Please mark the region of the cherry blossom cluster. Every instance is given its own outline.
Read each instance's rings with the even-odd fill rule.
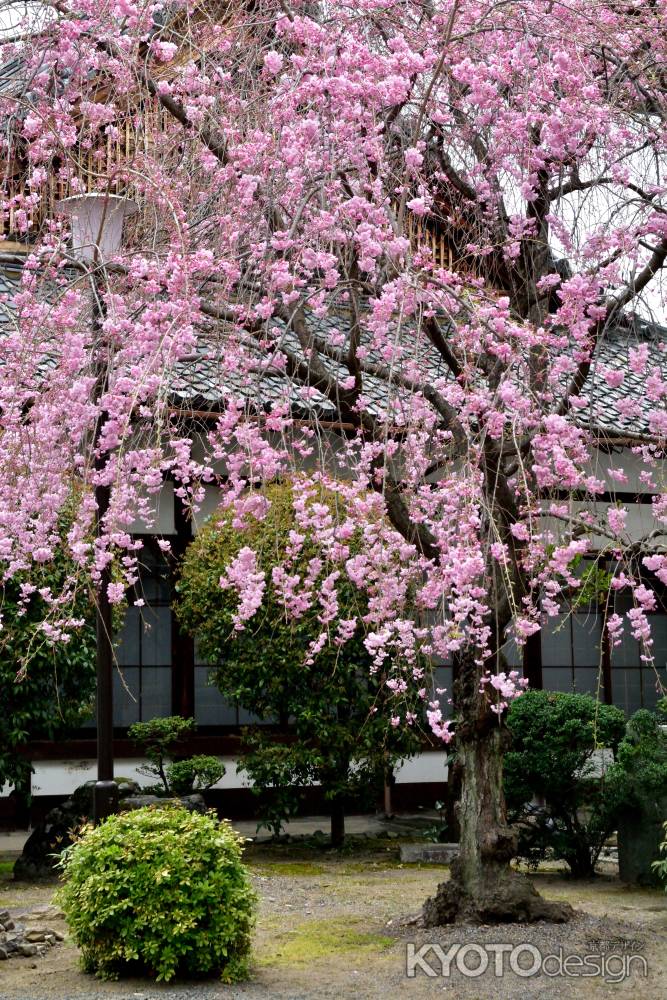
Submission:
[[[119,0],[62,0],[38,26],[28,18],[1,53],[22,69],[0,96],[8,160],[24,173],[3,195],[4,236],[29,242],[18,291],[0,305],[7,319],[0,342],[0,556],[3,576],[26,579],[64,543],[83,577],[99,587],[104,568],[113,567],[109,598],[120,603],[137,579],[142,544],[135,525],[157,530],[157,502],[168,480],[186,514],[196,516],[213,492],[239,532],[267,514],[267,501],[256,486],[289,476],[295,483],[294,526],[286,559],[265,578],[247,544],[220,580],[238,595],[237,629],[249,627],[270,585],[292,619],[315,609],[322,630],[308,655],[314,659],[329,641],[343,645],[362,627],[375,672],[388,677],[397,701],[393,719],[410,724],[400,705],[408,685],[426,691],[427,663],[457,657],[483,709],[499,715],[524,684],[504,668],[503,647],[511,637],[519,646],[568,606],[580,585],[578,561],[592,555],[612,567],[612,591],[630,595],[631,611],[605,618],[613,644],[627,627],[655,668],[650,623],[667,576],[667,488],[665,480],[667,349],[663,327],[644,336],[641,315],[664,316],[663,264],[667,258],[666,188],[658,164],[665,156],[665,99],[654,72],[667,58],[665,4],[589,3],[378,0],[223,5],[181,0],[166,5]],[[72,252],[70,225],[54,197],[89,190],[132,197],[140,211],[126,223],[123,247],[110,260],[89,266]],[[52,596],[45,638],[64,642],[72,627],[65,594]],[[626,501],[608,502],[616,488],[652,494],[648,524],[636,525]],[[358,620],[339,620],[339,588],[352,582],[368,599]],[[425,693],[429,728],[447,743],[452,725]],[[306,543],[316,549],[304,574],[296,568]],[[601,346],[614,339],[614,361],[597,361]],[[110,503],[100,512],[96,497],[104,487]]]
[[[490,710],[500,716],[509,706],[510,702],[520,696],[528,685],[528,679],[520,676],[519,672],[515,670],[493,674],[488,670],[480,677],[480,691],[488,698]]]

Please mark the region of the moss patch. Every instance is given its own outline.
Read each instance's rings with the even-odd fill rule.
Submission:
[[[403,862],[398,858],[386,858],[379,860],[370,860],[355,862],[342,862],[340,867],[336,869],[336,873],[345,875],[358,874],[364,874],[376,872],[384,872],[393,870],[419,871],[440,873],[449,871],[449,865],[429,862]]]
[[[287,841],[262,840],[248,842],[244,852],[246,862],[269,863],[285,859],[311,861],[315,863],[339,863],[343,860],[349,858],[356,860],[372,859],[381,862],[391,859],[398,859],[400,840],[377,837],[358,837],[347,834],[344,846],[338,849],[332,849],[327,838],[291,838]]]
[[[342,954],[349,955],[362,955],[369,952],[375,953],[387,949],[396,943],[394,939],[385,935],[369,932],[360,928],[367,926],[364,922],[340,918],[329,920],[315,920],[305,921],[288,930],[272,930],[271,939],[266,948],[257,955],[258,963],[263,966],[284,965],[301,965],[320,960],[330,960]]]
[[[329,873],[330,869],[326,868],[325,866],[305,861],[296,861],[292,862],[274,862],[254,863],[250,862],[249,867],[252,873],[260,875],[283,877],[317,877]]]
[[[332,876],[339,877],[361,876],[385,873],[390,870],[423,871],[441,873],[449,871],[449,866],[431,863],[413,862],[402,862],[398,859],[391,858],[375,859],[369,858],[363,861],[350,862],[342,859],[326,859],[319,863],[304,860],[276,861],[269,859],[251,859],[247,862],[252,873],[260,876],[281,877],[289,878],[296,877],[309,877]]]

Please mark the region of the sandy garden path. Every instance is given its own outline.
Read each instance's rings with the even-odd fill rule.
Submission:
[[[663,1000],[667,995],[667,896],[659,891],[626,888],[611,873],[587,883],[575,883],[555,872],[541,872],[535,878],[541,891],[551,898],[566,898],[580,912],[575,922],[562,927],[547,925],[470,928],[456,927],[427,932],[411,922],[424,899],[448,873],[443,867],[400,865],[395,859],[395,844],[362,857],[290,856],[286,850],[254,852],[249,859],[260,902],[252,978],[247,984],[227,988],[214,981],[160,986],[141,980],[101,983],[79,971],[77,949],[67,940],[39,959],[13,959],[0,963],[0,1000],[179,1000],[183,998],[230,1000],[239,996],[253,1000],[300,1000],[304,998],[404,998],[450,997],[459,1000],[525,1000],[629,998],[633,1000]],[[474,971],[480,960],[478,945],[526,946],[513,953],[518,972],[507,971],[510,955],[499,955],[506,971],[500,979],[495,976],[495,952],[488,953],[488,967],[482,976],[463,975],[453,952],[450,976],[443,976],[437,949],[422,954],[433,975],[416,959],[414,977],[406,976],[406,952],[411,945],[415,954],[426,944],[439,945],[446,956],[453,945],[471,945],[459,959],[464,970]],[[521,974],[535,962],[536,949],[544,955],[606,955],[607,975],[585,976],[576,957],[569,962],[569,975]],[[23,886],[8,880],[0,884],[0,907],[19,912],[50,901],[54,886]],[[546,970],[556,970],[557,959],[551,959]],[[611,961],[612,952],[622,957]]]

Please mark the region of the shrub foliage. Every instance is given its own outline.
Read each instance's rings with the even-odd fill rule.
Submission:
[[[664,818],[664,810],[667,797],[667,735],[662,731],[657,716],[643,708],[636,712],[628,721],[626,733],[618,748],[617,761],[609,773],[609,779],[615,781],[618,791],[629,809],[637,810],[649,820],[660,820]]]
[[[332,820],[351,796],[380,783],[385,773],[399,758],[410,756],[419,746],[417,735],[407,726],[391,726],[390,696],[382,673],[373,676],[361,626],[343,647],[335,643],[335,627],[330,641],[311,658],[308,650],[323,630],[317,607],[310,607],[298,618],[286,616],[283,598],[272,582],[272,568],[286,565],[290,536],[298,527],[294,512],[294,486],[288,482],[268,484],[261,491],[270,505],[264,520],[251,522],[242,533],[234,526],[232,513],[224,512],[211,519],[189,548],[182,566],[177,612],[183,625],[198,639],[200,651],[212,666],[212,678],[223,694],[265,722],[273,722],[279,732],[257,729],[247,734],[242,764],[261,797],[265,823],[278,832],[281,822],[295,811],[304,785],[318,782],[331,805]],[[221,589],[219,580],[244,545],[253,548],[266,582],[261,607],[241,632],[233,627],[239,599],[233,588]],[[346,578],[337,581],[338,618],[361,621],[368,607],[365,593]],[[322,554],[315,542],[307,537],[295,565],[289,569],[304,579]],[[416,717],[421,717],[422,709],[415,692],[413,708]],[[336,503],[325,490],[317,502]]]
[[[74,618],[83,623],[71,633],[68,643],[51,643],[42,629],[43,622],[49,615],[44,593],[59,594],[75,567],[62,552],[51,562],[43,564],[31,574],[31,593],[22,592],[23,580],[18,576],[0,585],[2,627],[0,634],[0,787],[6,783],[21,785],[26,782],[31,771],[30,762],[19,754],[20,748],[28,740],[53,740],[84,721],[91,712],[95,688],[95,642],[94,607],[87,587],[83,585],[75,594],[68,610]]]
[[[159,981],[170,981],[175,975],[196,976],[219,973],[230,982],[246,975],[256,900],[241,858],[242,840],[226,821],[218,822],[212,813],[202,815],[177,807],[166,807],[146,808],[113,816],[96,828],[87,827],[77,841],[65,852],[61,861],[64,883],[57,895],[75,940],[81,950],[84,969],[103,978],[116,978],[120,973],[146,972]]]
[[[573,875],[583,877],[592,875],[604,842],[614,829],[623,798],[617,783],[609,779],[598,752],[602,750],[616,752],[625,732],[625,720],[620,708],[598,703],[592,696],[545,691],[529,691],[512,703],[508,716],[508,724],[512,737],[512,746],[504,761],[505,791],[510,820],[520,825],[519,854],[535,864],[548,855],[567,863]]]
[[[661,846],[661,851],[664,857],[652,863],[652,867],[665,884],[665,888],[667,892],[667,823],[664,823],[664,829],[665,839]]]
[[[149,763],[139,768],[139,773],[160,780],[144,790],[163,795],[186,795],[207,790],[219,781],[227,771],[224,764],[215,757],[207,755],[198,755],[183,759],[169,761],[177,751],[179,740],[193,733],[196,728],[195,719],[178,716],[157,717],[146,722],[135,723],[129,727],[128,736],[140,746]]]
[[[210,755],[195,755],[195,756],[169,764],[166,769],[166,774],[169,787],[172,793],[176,795],[187,795],[208,790],[224,776],[226,768],[218,758]]]

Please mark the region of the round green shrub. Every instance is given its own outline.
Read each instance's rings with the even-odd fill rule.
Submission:
[[[591,877],[605,841],[616,827],[622,802],[617,783],[610,780],[611,768],[601,765],[600,750],[616,752],[625,732],[625,718],[620,708],[600,703],[588,694],[536,690],[527,692],[512,703],[506,720],[513,742],[504,759],[504,786],[509,818],[519,829],[519,855],[535,866],[548,856],[565,861],[574,877]],[[532,803],[536,798],[542,804],[537,810]]]
[[[217,783],[226,774],[226,769],[223,763],[216,757],[208,755],[196,755],[187,759],[170,763],[166,768],[166,775],[169,786],[174,795],[185,795],[205,791]]]
[[[108,979],[123,974],[147,973],[159,981],[169,981],[175,976],[198,976],[220,973],[227,982],[245,977],[254,921],[255,897],[242,859],[242,839],[226,821],[219,822],[212,813],[196,814],[179,807],[150,807],[112,816],[97,828],[87,827],[77,841],[65,851],[61,862],[63,884],[57,895],[74,938],[81,950],[83,969]]]
[[[275,569],[286,566],[303,581],[319,564],[314,590],[332,570],[312,529],[301,528],[296,515],[296,498],[303,499],[303,484],[297,479],[265,484],[255,493],[270,504],[262,520],[249,519],[246,529],[239,531],[232,510],[221,510],[209,520],[189,547],[182,563],[176,611],[183,628],[197,638],[199,652],[212,664],[212,678],[225,698],[275,727],[267,737],[265,727],[245,730],[240,763],[260,798],[262,823],[276,833],[304,800],[308,788],[317,782],[330,806],[333,843],[342,840],[342,816],[355,800],[369,806],[377,796],[389,769],[420,750],[419,726],[392,725],[397,700],[385,685],[391,670],[401,676],[401,664],[387,661],[384,670],[373,673],[371,657],[365,645],[368,595],[343,572],[336,583],[338,619],[358,622],[353,636],[342,647],[336,642],[337,629],[332,622],[327,640],[315,656],[309,653],[323,632],[322,610],[317,602],[295,619],[286,613],[284,596],[272,577]],[[253,549],[265,582],[261,605],[246,629],[234,629],[239,597],[235,588],[221,588],[220,579],[245,545]],[[335,524],[337,496],[325,489],[304,500],[310,511],[316,503],[328,508]],[[418,718],[424,709],[415,685],[410,685],[400,708]],[[303,544],[295,560],[289,555],[295,533],[302,535]],[[348,538],[351,555],[360,550],[360,534]]]

